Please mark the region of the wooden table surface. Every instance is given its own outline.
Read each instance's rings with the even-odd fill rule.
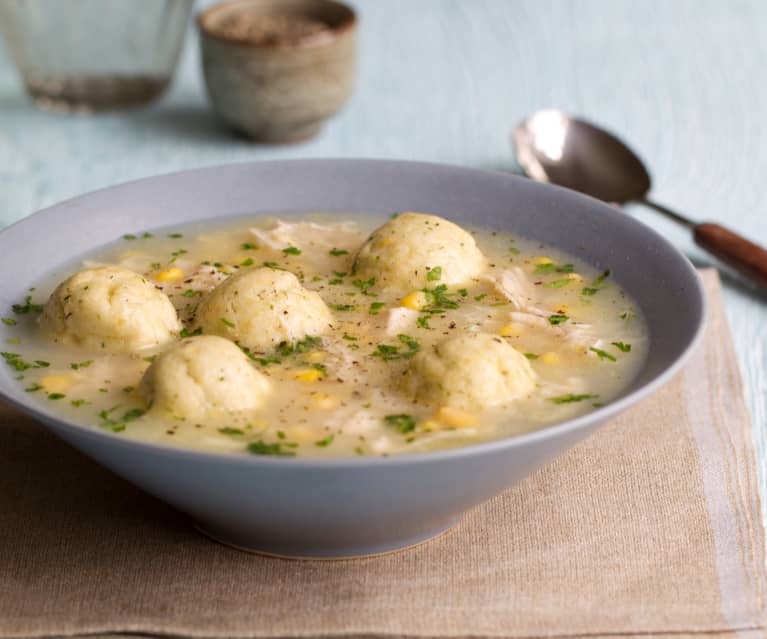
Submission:
[[[767,245],[767,129],[761,119],[767,116],[767,4],[761,0],[651,0],[353,0],[361,18],[359,84],[351,104],[315,140],[295,146],[258,146],[233,137],[212,119],[200,80],[197,39],[191,27],[175,84],[162,100],[148,109],[100,116],[71,116],[38,112],[27,101],[7,56],[0,53],[0,225],[8,224],[56,201],[114,183],[187,168],[264,159],[304,157],[377,157],[425,160],[512,171],[517,170],[509,146],[509,133],[514,124],[534,109],[555,106],[604,124],[630,141],[651,167],[654,198],[693,217],[726,223]],[[727,278],[725,296],[754,425],[763,500],[767,489],[767,300]],[[685,231],[651,213],[632,206],[630,212],[667,235],[700,265],[709,259],[692,245]]]

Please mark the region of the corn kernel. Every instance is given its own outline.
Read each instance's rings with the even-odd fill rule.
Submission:
[[[429,305],[429,297],[422,291],[414,291],[403,297],[400,302],[400,306],[419,311],[425,308]]]
[[[308,427],[299,425],[287,429],[286,434],[289,440],[299,442],[307,442],[316,439],[316,434]]]
[[[523,330],[521,326],[517,324],[512,323],[504,326],[499,330],[498,334],[503,337],[518,337],[522,334]]]
[[[449,426],[458,428],[473,427],[479,425],[479,420],[477,416],[473,414],[457,408],[448,406],[443,406],[438,411],[436,415],[438,420]]]
[[[331,410],[337,407],[340,403],[339,398],[331,394],[319,392],[314,392],[309,396],[314,405],[323,410]]]
[[[323,361],[326,357],[327,353],[323,351],[314,351],[306,354],[306,359],[310,362],[319,362]]]
[[[420,428],[426,432],[433,432],[438,431],[442,429],[442,425],[434,419],[429,419],[424,421],[419,424]]]
[[[297,371],[293,374],[294,379],[304,382],[315,382],[323,377],[323,373],[317,369],[312,368],[310,369],[304,369]]]
[[[543,256],[541,256],[533,258],[532,262],[537,265],[548,264],[552,264],[553,260],[547,257]]]
[[[581,282],[583,281],[583,277],[578,273],[569,273],[565,275],[565,278],[574,281]]]
[[[543,363],[548,364],[554,364],[559,362],[560,360],[559,356],[553,352],[547,352],[540,355],[537,360]]]
[[[168,269],[161,271],[154,275],[154,279],[161,282],[169,282],[181,280],[184,276],[183,271],[177,267],[173,267]]]
[[[65,374],[61,375],[50,375],[42,377],[39,382],[48,393],[63,393],[69,390],[73,386],[75,381],[72,375]]]

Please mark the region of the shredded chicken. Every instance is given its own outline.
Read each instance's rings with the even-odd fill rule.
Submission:
[[[263,245],[274,250],[281,250],[290,246],[294,246],[303,250],[309,250],[313,248],[325,250],[340,249],[338,250],[356,251],[361,241],[360,232],[356,224],[352,222],[348,222],[329,224],[320,224],[313,222],[289,222],[282,220],[277,220],[272,228],[264,229],[254,227],[249,229],[250,233]]]
[[[528,281],[524,272],[520,267],[513,267],[509,269],[503,270],[499,276],[487,275],[481,278],[493,285],[498,293],[510,301],[517,311],[546,317],[552,313],[535,305],[535,297],[533,288]]]
[[[412,328],[419,314],[417,311],[403,307],[396,307],[387,311],[386,334],[390,336],[394,336],[403,333]]]

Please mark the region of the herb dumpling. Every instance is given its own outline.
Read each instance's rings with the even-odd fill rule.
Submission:
[[[210,415],[238,413],[259,409],[264,403],[271,389],[270,381],[252,365],[246,355],[233,342],[217,336],[197,336],[176,342],[160,354],[145,372],[140,385],[140,393],[152,412],[158,412],[180,419],[201,419]]]
[[[83,270],[70,277],[57,287],[46,304],[40,319],[42,329],[53,341],[113,352],[128,352],[161,345],[174,339],[178,334],[181,327],[175,309],[167,296],[141,275],[131,270],[115,266],[103,266]]]
[[[374,231],[359,250],[354,265],[354,273],[364,279],[374,278],[381,287],[406,290],[423,288],[429,281],[450,286],[465,284],[482,274],[486,267],[486,260],[472,236],[458,225],[438,216],[407,211],[398,215]]]
[[[517,351],[503,338],[487,333],[467,333],[463,335],[440,341],[416,354],[413,358],[403,378],[403,387],[406,393],[417,402],[477,411],[510,403],[531,394],[535,386],[535,374],[525,356]]]
[[[309,336],[318,336],[327,332],[333,321],[331,312],[318,294],[303,287],[295,275],[287,271],[268,268],[258,268],[239,271],[219,285],[202,300],[196,314],[196,326],[202,329],[203,333],[223,336],[253,351],[264,352],[283,342],[293,343]]]

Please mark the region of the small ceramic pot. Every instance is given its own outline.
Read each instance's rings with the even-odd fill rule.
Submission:
[[[356,58],[356,17],[353,9],[332,0],[234,0],[213,6],[198,16],[198,23],[201,39],[203,73],[210,101],[217,114],[232,127],[257,141],[276,143],[300,141],[316,135],[325,120],[337,112],[350,96],[354,82]]]

